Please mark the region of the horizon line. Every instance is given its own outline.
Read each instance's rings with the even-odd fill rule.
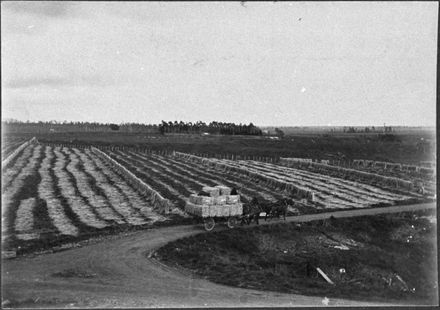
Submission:
[[[259,125],[251,121],[252,124],[257,127],[276,127],[280,128],[285,127],[298,127],[302,128],[307,127],[329,127],[327,128],[336,127],[410,127],[425,127],[429,128],[432,127],[436,128],[436,125],[413,125],[391,124],[367,124],[369,125],[361,124],[351,124],[339,125],[319,124],[297,125],[293,124],[287,125],[275,125],[269,124]],[[161,125],[161,121],[156,123],[128,121],[129,122],[118,122],[120,123],[112,122],[89,121],[69,120],[52,120],[48,121],[40,120],[23,120],[10,118],[8,119],[2,119],[1,122],[7,122],[36,123],[40,122],[47,123],[54,121],[58,124],[62,124],[64,122],[69,122],[97,123],[102,125],[109,124],[115,124],[119,125],[126,124],[157,125]],[[212,122],[216,122],[240,124],[228,121],[215,120],[207,121],[197,120],[199,121],[193,121],[175,120],[179,122],[181,121],[185,123],[191,122],[194,123],[200,121],[208,124]],[[241,124],[245,125],[248,123],[243,123]]]

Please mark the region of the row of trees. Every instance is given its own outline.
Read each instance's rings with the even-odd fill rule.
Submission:
[[[249,125],[243,124],[238,124],[214,121],[208,124],[200,121],[194,123],[181,121],[167,122],[163,121],[159,124],[124,123],[120,124],[89,122],[72,122],[62,121],[64,122],[50,121],[45,122],[41,121],[35,122],[25,121],[27,122],[11,119],[2,121],[2,127],[5,132],[29,132],[33,133],[58,132],[113,132],[111,131],[128,132],[157,133],[204,133],[228,135],[262,135],[262,131],[257,127],[251,123]]]
[[[159,126],[159,130],[162,134],[169,133],[207,133],[211,134],[234,135],[262,135],[262,130],[251,123],[249,125],[243,124],[239,124],[222,122],[218,122],[214,121],[207,124],[201,121],[193,122],[195,123],[189,122],[178,121],[170,122],[163,121]]]
[[[387,126],[376,128],[373,125],[370,129],[370,127],[365,127],[364,129],[360,128],[350,127],[344,127],[343,130],[344,133],[349,133],[364,132],[364,133],[380,131],[378,132],[391,132],[393,131],[392,126]]]
[[[131,132],[142,132],[147,133],[159,132],[159,125],[155,124],[126,123],[118,124],[107,123],[89,122],[69,122],[65,121],[61,122],[53,121],[42,122],[44,121],[34,122],[27,121],[25,122],[11,119],[9,120],[2,121],[2,128],[8,132],[33,132],[37,133],[52,132],[108,132],[112,131]]]

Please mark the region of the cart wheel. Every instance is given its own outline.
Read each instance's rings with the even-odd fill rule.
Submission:
[[[208,218],[204,220],[204,226],[206,231],[210,231],[213,230],[214,226],[215,226],[215,222],[213,218]]]
[[[237,223],[237,219],[234,217],[229,217],[227,221],[227,225],[229,228],[233,228],[235,227]]]

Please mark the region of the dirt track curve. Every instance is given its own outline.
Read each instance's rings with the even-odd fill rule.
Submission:
[[[169,268],[148,257],[157,248],[176,239],[203,232],[201,226],[179,226],[159,228],[104,238],[104,240],[61,252],[6,260],[2,263],[3,300],[22,301],[19,307],[162,307],[223,307],[282,306],[286,307],[299,306],[323,306],[323,297],[315,297],[235,288],[216,284],[203,279],[193,277],[190,273]],[[287,221],[307,221],[327,218],[332,215],[336,217],[346,217],[424,209],[437,207],[435,203],[426,204],[346,211],[291,217]],[[330,299],[328,306],[354,305],[380,305],[376,303],[336,299]],[[91,277],[55,277],[54,273],[66,271],[72,269]]]

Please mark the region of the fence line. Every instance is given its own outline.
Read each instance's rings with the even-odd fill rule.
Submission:
[[[151,155],[151,154],[165,156],[173,156],[177,151],[174,149],[154,149],[143,146],[136,146],[104,145],[95,145],[79,144],[63,142],[46,142],[41,143],[48,146],[57,147],[72,147],[80,149],[89,149],[94,148],[98,149],[102,151],[129,151],[138,152]],[[265,162],[270,163],[278,163],[280,158],[279,156],[269,156],[251,155],[247,155],[232,153],[203,153],[193,152],[189,154],[205,158],[227,159],[230,160],[249,160]]]

